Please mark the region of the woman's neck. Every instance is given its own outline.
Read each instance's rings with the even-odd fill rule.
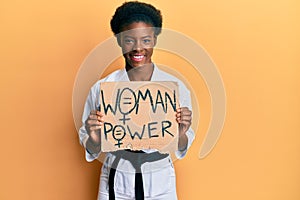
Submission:
[[[154,70],[154,66],[153,63],[149,63],[142,66],[136,67],[132,67],[128,65],[130,64],[126,64],[126,68],[127,74],[129,78],[130,81],[150,81]]]

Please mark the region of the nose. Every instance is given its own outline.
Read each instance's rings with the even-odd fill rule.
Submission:
[[[133,47],[133,50],[139,51],[142,50],[143,47],[141,41],[137,40],[139,41],[136,41]]]

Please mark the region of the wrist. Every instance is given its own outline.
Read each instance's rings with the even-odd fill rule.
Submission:
[[[101,149],[100,146],[100,142],[97,142],[90,137],[89,138],[87,141],[86,146],[87,151],[91,154],[99,153]]]
[[[183,151],[187,149],[188,143],[188,139],[186,134],[183,134],[179,136],[178,149],[179,151]]]

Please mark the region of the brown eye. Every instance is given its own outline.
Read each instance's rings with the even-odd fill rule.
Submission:
[[[125,39],[124,43],[125,42],[127,44],[133,44],[134,42],[134,40],[130,39]]]

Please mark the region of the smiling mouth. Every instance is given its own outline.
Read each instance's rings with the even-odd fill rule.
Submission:
[[[141,62],[144,58],[146,56],[142,55],[132,55],[130,56],[131,60],[132,60],[136,62]]]

